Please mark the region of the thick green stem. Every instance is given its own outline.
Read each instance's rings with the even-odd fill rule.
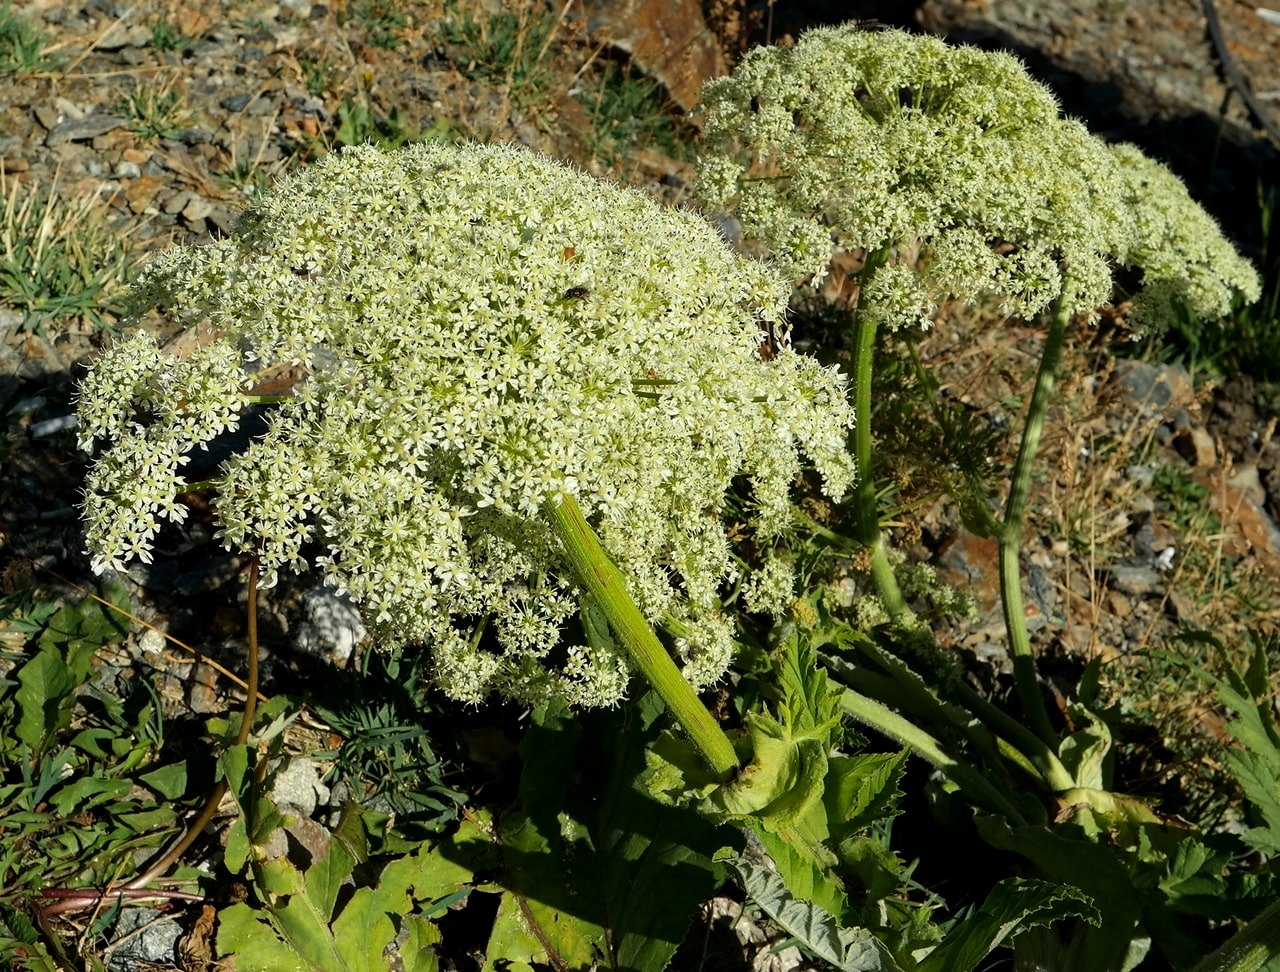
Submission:
[[[880,530],[874,474],[871,411],[871,392],[877,324],[874,313],[867,313],[860,307],[855,317],[854,330],[854,452],[858,475],[854,498],[859,541],[867,548],[873,580],[888,614],[896,621],[907,617],[909,610],[889,562],[883,536]],[[864,289],[877,268],[883,265],[888,254],[882,250],[868,255],[861,276]]]
[[[1003,815],[1013,824],[1027,823],[1022,814],[1004,795],[972,766],[948,754],[934,737],[880,703],[847,688],[841,697],[841,707],[852,718],[909,748],[932,765],[968,794],[975,802]]]
[[[1219,948],[1205,958],[1195,967],[1194,972],[1258,972],[1280,953],[1280,901],[1276,901]]]
[[[731,742],[680,672],[631,597],[622,574],[609,558],[574,498],[566,494],[554,508],[552,524],[578,579],[604,612],[615,635],[626,649],[632,661],[658,693],[675,719],[687,733],[717,775],[726,780],[738,769],[738,759]]]
[[[1033,729],[1050,748],[1056,748],[1057,741],[1039,688],[1022,597],[1019,558],[1022,525],[1031,485],[1034,464],[1067,328],[1071,315],[1070,307],[1061,298],[1054,307],[1023,429],[1023,434],[1012,477],[999,544],[1000,585],[1007,632],[1013,660],[1015,680],[1024,711]]]

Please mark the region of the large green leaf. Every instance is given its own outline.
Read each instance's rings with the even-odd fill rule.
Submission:
[[[714,858],[729,865],[738,876],[747,895],[786,932],[812,953],[842,972],[901,972],[888,950],[866,930],[841,928],[830,914],[811,902],[798,900],[773,870],[744,856],[729,852],[720,852]]]
[[[474,825],[466,824],[467,838],[450,844],[446,854],[443,845],[421,845],[415,853],[387,861],[371,882],[354,888],[344,903],[342,895],[356,877],[356,866],[367,862],[372,817],[353,805],[345,812],[325,854],[318,855],[304,872],[285,856],[259,862],[252,868],[262,907],[238,904],[221,912],[217,942],[219,952],[234,968],[256,970],[324,970],[328,972],[384,972],[393,968],[429,972],[438,966],[430,946],[440,939],[437,930],[414,912],[470,882],[473,871],[461,861],[474,847]],[[407,922],[407,944],[395,958],[388,952]]]
[[[1101,917],[1089,898],[1073,887],[1036,880],[1007,879],[998,883],[975,913],[956,925],[939,946],[920,964],[918,972],[969,972],[993,950],[1027,929],[1071,917],[1080,917],[1095,925],[1100,923]]]
[[[41,753],[56,731],[70,724],[72,693],[78,683],[55,644],[42,644],[36,655],[23,665],[18,674],[19,687],[16,696],[19,718],[13,732],[36,754]]]
[[[541,709],[520,748],[524,764],[521,786],[523,812],[504,819],[498,833],[504,871],[499,881],[505,890],[485,957],[490,965],[506,962],[515,967],[544,964],[573,968],[594,964],[643,972],[661,972],[683,940],[698,905],[710,896],[719,881],[706,854],[725,842],[725,835],[690,809],[658,804],[636,785],[644,769],[645,744],[654,738],[662,704],[651,695],[618,711],[593,713],[578,720],[556,705]]]
[[[1102,918],[1101,927],[1082,929],[1071,941],[1073,967],[1104,972],[1126,968],[1132,942],[1138,937],[1145,901],[1114,849],[1079,837],[1074,837],[1031,826],[1012,827],[1002,818],[980,814],[975,821],[984,839],[995,847],[1021,855],[1034,865],[1039,875],[1054,882],[1074,886],[1090,898]]]

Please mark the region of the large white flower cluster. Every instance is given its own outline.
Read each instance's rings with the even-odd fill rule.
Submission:
[[[706,222],[515,147],[418,145],[387,153],[365,146],[330,156],[253,203],[235,236],[200,248],[168,250],[147,268],[139,299],[213,328],[219,339],[185,361],[170,358],[143,335],[131,336],[104,356],[81,387],[82,444],[106,443],[90,474],[86,507],[89,545],[98,570],[146,555],[159,515],[182,516],[173,498],[185,454],[234,424],[248,369],[286,363],[303,365],[309,376],[271,414],[270,431],[222,468],[217,509],[226,546],[258,553],[267,572],[305,569],[310,551],[330,582],[350,592],[384,640],[430,645],[439,687],[455,698],[477,702],[493,690],[527,701],[558,695],[580,705],[611,704],[625,692],[627,661],[578,633],[579,589],[551,531],[548,509],[563,493],[575,497],[626,577],[645,617],[668,628],[689,680],[701,687],[722,676],[731,658],[731,629],[716,595],[735,572],[720,511],[732,479],[750,479],[758,531],[769,537],[786,521],[789,489],[807,459],[834,497],[846,490],[854,473],[844,443],[851,419],[841,375],[793,352],[761,355],[764,328],[780,326],[790,287],[766,267],[732,253]]]
[[[866,31],[852,25],[809,31],[792,48],[759,48],[749,53],[730,77],[710,81],[703,89],[705,152],[697,190],[705,205],[737,216],[747,236],[763,244],[793,279],[824,277],[833,248],[884,254],[888,279],[871,283],[860,309],[889,327],[929,323],[933,303],[949,295],[970,301],[984,295],[998,299],[1007,312],[1030,317],[1061,297],[1073,311],[1091,313],[1110,298],[1114,265],[1158,266],[1169,252],[1139,225],[1133,208],[1149,205],[1134,193],[1134,178],[1117,163],[1141,154],[1129,147],[1119,156],[1077,122],[1060,117],[1054,97],[1012,55],[985,52],[899,31]],[[1187,224],[1193,247],[1215,246],[1235,259],[1218,270],[1232,288],[1256,279],[1204,215]],[[1149,180],[1152,190],[1174,191],[1168,181]],[[1154,277],[1162,287],[1175,278],[1165,272]],[[911,274],[892,268],[910,261]],[[1198,211],[1179,184],[1182,200]]]

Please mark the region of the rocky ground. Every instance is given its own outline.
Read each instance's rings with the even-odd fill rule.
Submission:
[[[60,229],[92,221],[135,261],[151,249],[228,233],[248,194],[324,152],[373,137],[390,142],[429,133],[521,142],[681,201],[690,175],[688,109],[699,84],[769,27],[770,9],[709,2],[705,19],[695,6],[658,3],[413,3],[396,0],[227,0],[198,4],[175,0],[33,0],[13,7],[43,37],[34,62],[0,76],[0,154],[9,228],[43,188],[72,208]],[[1064,657],[1062,685],[1083,659],[1134,660],[1189,625],[1238,640],[1246,629],[1272,630],[1280,615],[1280,447],[1276,387],[1246,376],[1206,382],[1177,364],[1118,357],[1083,328],[1076,334],[1045,444],[1024,561],[1037,646]],[[1241,97],[1229,99],[1225,122],[1214,121],[1227,92],[1198,2],[1166,0],[1033,5],[932,0],[919,12],[923,23],[961,38],[1013,44],[1059,80],[1070,109],[1100,99],[1106,127],[1127,138],[1186,143],[1176,132],[1222,131],[1221,216],[1259,253],[1241,198],[1276,159],[1276,148]],[[97,305],[105,318],[35,319],[0,296],[0,559],[6,591],[34,584],[56,591],[90,583],[75,507],[83,469],[72,431],[73,383],[113,324],[121,276],[106,279]],[[127,577],[140,618],[157,626],[120,646],[104,679],[150,668],[174,713],[221,712],[238,691],[219,672],[171,645],[160,633],[190,642],[234,671],[243,663],[244,599],[240,564],[209,543],[208,519],[197,510],[188,533],[173,537],[152,568],[136,568]],[[958,311],[946,314],[919,352],[939,380],[938,395],[997,430],[1014,430],[1035,368],[1039,336],[1033,328]],[[949,636],[994,674],[1007,668],[996,590],[994,545],[964,530],[953,503],[932,499],[898,544],[977,596],[979,617],[953,620]],[[361,634],[354,612],[306,581],[272,594],[264,624],[269,683],[346,662]],[[1256,101],[1280,121],[1280,26],[1251,3],[1219,0],[1216,9]],[[301,768],[290,801],[317,813],[342,800]],[[629,70],[656,82],[615,102],[608,81]],[[778,3],[778,31],[831,14]],[[1167,723],[1191,733],[1211,730],[1212,713],[1195,707]],[[1114,691],[1152,672],[1137,661],[1115,666]],[[887,21],[902,17],[901,6],[863,3],[857,13]],[[1188,172],[1212,150],[1204,143],[1177,164]],[[1007,434],[997,439],[1006,456],[1016,445]],[[148,957],[172,954],[171,937]]]

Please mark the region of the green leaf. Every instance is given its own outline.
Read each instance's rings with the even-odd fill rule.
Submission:
[[[223,909],[218,914],[217,948],[224,962],[243,972],[315,972],[291,946],[285,942],[269,921],[264,920],[262,914],[243,902]]]
[[[154,790],[162,797],[169,800],[175,800],[179,798],[185,793],[187,786],[187,774],[188,764],[184,762],[179,762],[152,769],[138,777],[139,782]]]
[[[1021,855],[1032,863],[1042,878],[1073,886],[1091,898],[1097,911],[1105,917],[1101,927],[1083,929],[1072,942],[1074,968],[1104,970],[1121,968],[1135,938],[1144,907],[1144,898],[1113,849],[1079,837],[1068,836],[1032,826],[1011,827],[1003,818],[978,814],[975,821],[984,839],[994,847]]]
[[[976,913],[958,923],[937,948],[920,964],[918,972],[970,972],[988,954],[1026,929],[1071,917],[1080,917],[1095,925],[1101,924],[1101,916],[1088,897],[1071,886],[1013,878],[997,883]]]
[[[606,735],[613,769],[604,792],[602,804],[594,829],[613,965],[634,972],[662,972],[683,940],[697,907],[712,895],[721,881],[708,856],[725,840],[717,828],[690,809],[657,804],[638,787],[644,767],[644,748],[662,707],[652,693],[619,714],[599,713],[597,719],[608,726],[622,720],[622,725]]]
[[[1077,787],[1105,791],[1108,782],[1105,764],[1113,743],[1109,727],[1094,713],[1082,705],[1073,704],[1068,707],[1068,717],[1075,724],[1083,726],[1066,737],[1061,746],[1060,753],[1061,761],[1072,777]]]
[[[40,650],[18,672],[19,687],[15,696],[19,714],[18,722],[13,731],[34,753],[41,753],[56,731],[69,725],[71,709],[71,694],[78,683],[55,645],[42,643]]]
[[[772,870],[741,855],[721,852],[714,859],[729,865],[738,876],[747,895],[774,921],[807,950],[843,972],[902,972],[887,949],[864,929],[846,929],[839,926],[831,915],[815,904],[797,900]]]
[[[833,859],[820,844],[807,842],[794,833],[776,834],[758,827],[754,831],[775,863],[778,876],[792,895],[799,899],[811,902],[837,919],[845,918],[849,910],[848,900],[841,883],[832,870]]]
[[[125,615],[101,603],[96,599],[88,597],[78,603],[66,606],[51,618],[38,643],[41,649],[52,648],[65,660],[69,671],[76,684],[83,684],[91,674],[94,655],[99,648],[122,638],[127,631]],[[107,583],[102,590],[103,599],[123,610],[127,610],[130,602],[127,590],[118,583]]]
[[[834,837],[838,839],[898,813],[896,803],[901,794],[898,785],[905,770],[909,751],[903,750],[896,753],[877,753],[854,756],[831,757],[825,783],[824,798],[829,826]]]

